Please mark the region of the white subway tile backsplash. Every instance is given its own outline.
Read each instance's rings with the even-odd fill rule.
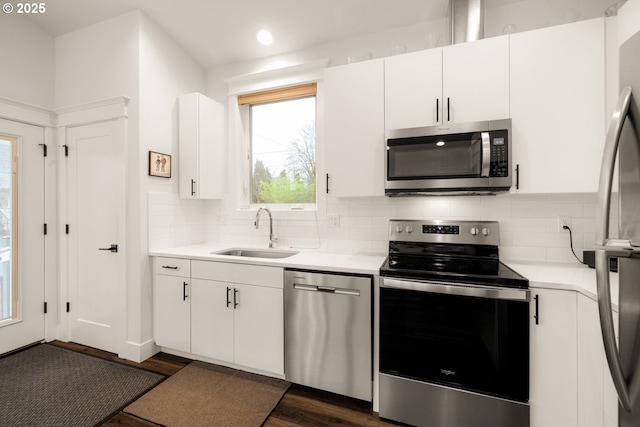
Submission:
[[[558,216],[571,216],[572,222],[573,246],[579,256],[584,248],[592,248],[595,240],[595,210],[597,202],[597,194],[527,195],[505,193],[495,196],[432,197],[376,197],[339,199],[332,197],[326,198],[326,211],[274,211],[274,235],[279,239],[278,247],[317,249],[348,253],[363,252],[385,253],[388,249],[388,220],[393,219],[458,219],[499,221],[501,230],[500,257],[505,260],[555,262],[574,262],[567,232],[558,232]],[[181,200],[173,193],[148,193],[149,247],[153,249],[212,241],[235,246],[244,245],[266,246],[268,242],[268,221],[266,215],[261,216],[260,229],[256,230],[253,225],[255,210],[237,210],[226,201]],[[611,230],[613,238],[617,233],[617,202],[614,194]],[[331,227],[326,214],[339,214],[339,227]]]

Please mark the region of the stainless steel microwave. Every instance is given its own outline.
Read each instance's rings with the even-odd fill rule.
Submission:
[[[510,189],[512,183],[511,162],[511,119],[393,130],[386,131],[385,174],[385,194],[389,196],[464,194],[493,194]]]

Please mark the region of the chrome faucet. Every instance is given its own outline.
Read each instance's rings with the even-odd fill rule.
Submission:
[[[269,217],[269,248],[274,248],[277,240],[273,235],[273,220],[271,212],[268,208],[264,207],[260,207],[257,212],[255,217],[254,224],[255,228],[258,229],[259,225],[260,214],[263,210],[267,212]]]

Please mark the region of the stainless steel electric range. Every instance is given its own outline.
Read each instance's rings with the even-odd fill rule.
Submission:
[[[499,261],[499,223],[486,221],[390,220],[389,225],[389,257],[380,270],[380,417],[419,426],[432,427],[529,426],[529,299],[528,280]]]

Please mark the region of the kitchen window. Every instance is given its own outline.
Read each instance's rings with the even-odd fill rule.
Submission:
[[[284,205],[289,208],[303,208],[316,203],[316,87],[316,83],[312,83],[238,96],[238,104],[248,108],[248,128],[247,133],[249,140],[247,157],[248,163],[249,184],[245,190],[250,205]]]

